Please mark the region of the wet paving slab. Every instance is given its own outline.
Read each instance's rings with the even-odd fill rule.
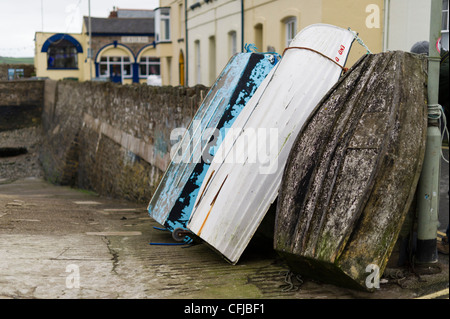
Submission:
[[[440,255],[439,272],[434,267],[421,275],[397,272],[389,278],[382,279],[380,287],[373,292],[363,292],[312,281],[292,275],[284,263],[273,250],[271,241],[266,238],[256,236],[244,253],[238,265],[229,264],[205,244],[177,245],[169,232],[156,229],[162,227],[149,217],[145,205],[97,196],[90,192],[50,184],[41,179],[33,178],[0,182],[0,298],[39,299],[180,299],[184,300],[217,299],[412,299],[438,292],[448,299],[448,256]]]

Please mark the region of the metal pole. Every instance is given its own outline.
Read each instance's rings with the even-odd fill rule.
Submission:
[[[439,83],[440,59],[440,55],[436,47],[437,41],[441,34],[442,0],[431,0],[431,13],[428,66],[428,129],[425,156],[417,194],[418,223],[417,248],[415,261],[418,263],[434,263],[438,261],[437,248],[437,235],[439,207],[440,162],[441,146],[441,133],[439,127],[439,120],[433,117],[433,113],[438,109]]]
[[[92,55],[93,57],[92,50],[92,37],[91,18],[91,9],[90,0],[88,2],[89,9],[88,7],[89,23],[88,21],[89,27],[89,40],[88,53],[88,57],[90,72],[90,80],[92,80]]]
[[[43,0],[41,0],[41,32],[45,31],[44,30],[44,15],[43,17],[44,13],[43,4]]]
[[[390,20],[390,0],[384,0],[384,8],[385,12],[384,17],[384,23],[383,42],[383,50],[384,52],[388,51],[389,39],[389,32],[390,24],[389,26]]]
[[[186,55],[185,64],[185,86],[188,87],[189,85],[189,48],[188,29],[188,13],[187,15],[188,1],[186,0],[185,1],[184,7],[185,11],[185,50],[186,52],[185,57]]]
[[[244,50],[244,20],[245,16],[243,15],[245,14],[244,7],[244,0],[241,0],[241,51],[243,54]],[[261,47],[260,49],[262,49]]]

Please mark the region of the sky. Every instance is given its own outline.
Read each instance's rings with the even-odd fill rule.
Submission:
[[[88,16],[89,8],[89,0],[0,0],[0,56],[13,57],[34,57],[34,40],[35,32],[76,33],[80,33],[82,26],[82,16]],[[107,17],[114,6],[119,8],[128,9],[153,9],[159,6],[159,0],[90,0],[91,14],[92,17]]]

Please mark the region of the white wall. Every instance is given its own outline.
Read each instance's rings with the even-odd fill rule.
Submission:
[[[386,0],[388,13],[386,35],[384,51],[395,50],[410,51],[411,47],[417,42],[429,40],[431,5],[431,0]]]

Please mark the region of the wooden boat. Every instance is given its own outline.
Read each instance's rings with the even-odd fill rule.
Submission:
[[[223,138],[211,134],[220,131],[223,136],[224,130],[231,126],[238,115],[264,79],[280,58],[273,54],[249,53],[237,53],[232,57],[211,88],[195,115],[178,146],[166,171],[148,206],[149,215],[157,222],[173,233],[175,239],[182,241],[187,239],[182,236],[189,218],[199,189],[214,153]]]
[[[187,228],[233,264],[237,263],[239,259],[277,195],[284,166],[291,147],[297,134],[313,109],[330,88],[338,81],[354,38],[354,34],[347,30],[324,24],[316,24],[303,29],[294,39],[282,59],[266,78],[232,126],[233,134],[228,133],[216,154],[203,183]]]
[[[274,241],[275,249],[284,257],[292,270],[304,276],[334,284],[361,289],[374,289],[375,279],[368,276],[381,276],[387,263],[414,195],[421,169],[425,147],[427,124],[427,110],[426,69],[423,57],[403,52],[390,52],[364,56],[324,98],[314,111],[298,135],[290,154],[284,173],[277,204]]]

